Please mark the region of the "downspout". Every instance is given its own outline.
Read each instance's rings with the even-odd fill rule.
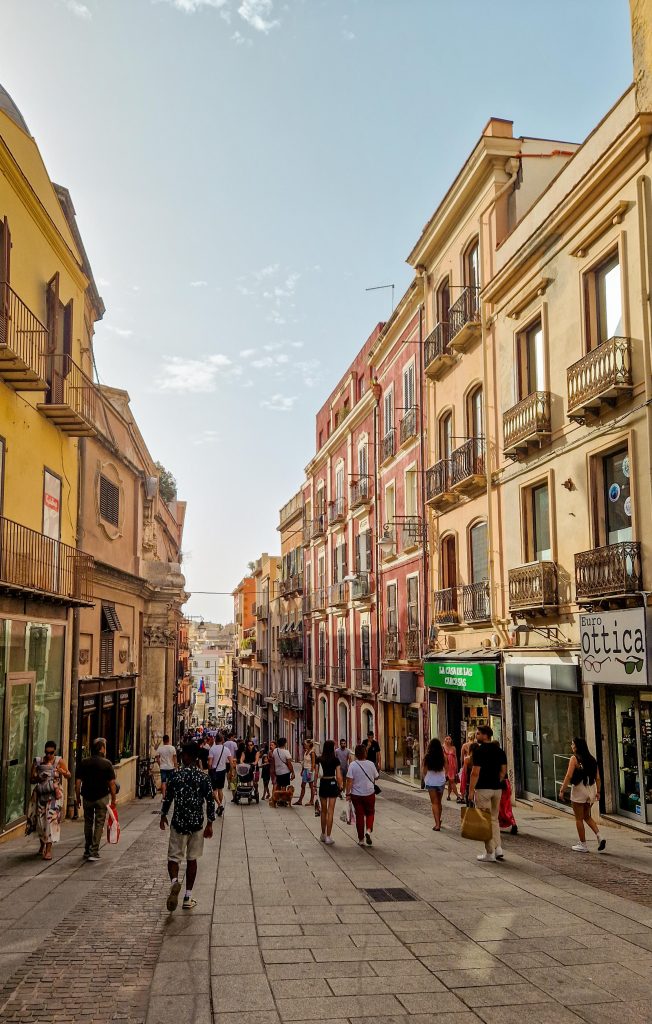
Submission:
[[[648,482],[652,503],[652,372],[650,348],[652,334],[651,323],[652,279],[652,236],[649,229],[648,217],[652,216],[652,204],[650,200],[650,180],[644,175],[640,175],[637,180],[640,261],[642,276],[642,300],[645,311],[643,318],[643,344],[646,408]],[[649,158],[649,144],[645,156]],[[648,605],[645,598],[643,604]]]
[[[424,427],[425,423],[424,406],[425,395],[424,376],[424,354],[423,350],[424,338],[424,302],[419,305],[419,330],[418,351],[419,373],[419,428],[420,450],[420,470],[418,474],[421,496],[421,516],[422,528],[421,532],[423,593],[422,605],[423,613],[422,621],[423,635],[423,645],[426,646],[429,630],[429,571],[427,518],[425,479],[426,468],[425,459],[425,444]],[[429,734],[429,721],[428,702],[424,700],[426,714],[423,723],[424,737]],[[427,284],[427,278],[424,272],[424,300]]]
[[[374,515],[376,546],[376,578],[377,582],[376,591],[376,667],[378,682],[376,697],[376,720],[374,727],[377,734],[379,733],[378,716],[381,670],[381,609],[382,591],[380,539],[381,522],[379,497],[378,424],[378,413],[380,398],[380,390],[374,392],[375,402],[373,420],[374,441],[373,445],[374,461]]]
[[[493,596],[497,594],[494,552],[494,534],[493,487],[491,457],[492,453],[490,423],[487,406],[489,391],[489,366],[487,321],[485,300],[481,298],[482,307],[481,314],[481,339],[483,359],[483,409],[485,432],[485,456],[487,460],[487,522],[488,544],[488,569],[490,594],[491,624],[498,636],[507,644],[507,636],[504,626],[496,614],[496,601]],[[521,165],[517,159],[509,159],[506,165],[506,171],[511,171],[509,178],[481,211],[479,217],[480,239],[480,252],[482,257],[485,251],[485,216],[495,205],[500,198],[514,185]]]
[[[75,797],[75,787],[79,702],[79,661],[80,639],[80,606],[74,606],[72,619],[71,688],[68,766],[71,773],[67,788],[67,803],[66,818],[78,819],[78,810]],[[86,440],[82,436],[78,442],[78,463],[77,512],[75,541],[77,549],[80,549],[82,537],[82,517],[86,453]]]

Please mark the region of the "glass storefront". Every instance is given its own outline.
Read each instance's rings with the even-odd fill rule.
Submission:
[[[612,694],[610,710],[615,731],[614,763],[617,812],[645,823],[652,824],[652,692],[620,693]]]
[[[567,770],[571,755],[571,742],[576,735],[584,735],[582,717],[582,703],[581,696],[554,692],[518,690],[518,706],[515,710],[515,733],[518,722],[520,739],[521,787],[526,794],[557,802],[559,789]]]
[[[384,732],[385,742],[385,748],[383,762],[386,771],[393,772],[397,774],[419,774],[419,709],[406,704],[388,702],[384,704],[385,726]]]
[[[117,764],[123,759],[134,756],[134,708],[135,692],[133,688],[119,690],[115,689],[96,692],[98,684],[81,682],[80,686],[79,709],[79,726],[78,730],[79,742],[77,754],[78,760],[90,755],[92,741],[101,735],[107,742],[107,758]]]

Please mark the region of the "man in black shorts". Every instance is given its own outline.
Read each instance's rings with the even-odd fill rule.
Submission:
[[[230,752],[221,735],[217,735],[208,753],[208,766],[211,783],[217,806],[217,816],[221,816],[224,812],[224,802],[223,798],[226,776],[230,763]]]

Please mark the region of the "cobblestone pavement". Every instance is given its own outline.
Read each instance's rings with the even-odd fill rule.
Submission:
[[[456,808],[447,808],[444,831],[433,833],[425,795],[383,782],[373,848],[358,848],[351,828],[337,821],[333,848],[318,842],[319,825],[310,808],[228,807],[212,841],[207,841],[195,892],[200,904],[193,912],[166,913],[165,837],[149,804],[133,804],[122,812],[123,835],[118,847],[103,848],[100,864],[82,863],[80,826],[67,824],[51,865],[37,860],[32,842],[22,839],[0,845],[0,1021],[101,1024],[241,1024],[244,1017],[258,1024],[298,1024],[309,1021],[394,1024],[589,1024],[652,1024],[652,911],[648,902],[652,872],[621,866],[630,850],[633,864],[644,865],[648,854],[630,833],[618,834],[618,857],[578,856],[536,834],[519,836],[505,844],[506,862],[489,866],[476,862],[477,845],[459,839]],[[406,888],[415,898],[409,902],[371,900],[365,890]],[[570,840],[573,822],[561,822]]]

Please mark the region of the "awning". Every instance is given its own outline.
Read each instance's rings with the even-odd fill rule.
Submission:
[[[481,649],[466,649],[444,652],[435,652],[427,654],[424,658],[424,664],[430,662],[486,662],[498,664],[501,662],[502,654],[499,650],[480,648]]]
[[[114,606],[109,604],[102,603],[101,608],[101,632],[117,632],[122,631],[122,627]]]
[[[289,624],[287,622],[281,629],[281,633],[284,634],[285,634],[288,632],[289,628]]]

